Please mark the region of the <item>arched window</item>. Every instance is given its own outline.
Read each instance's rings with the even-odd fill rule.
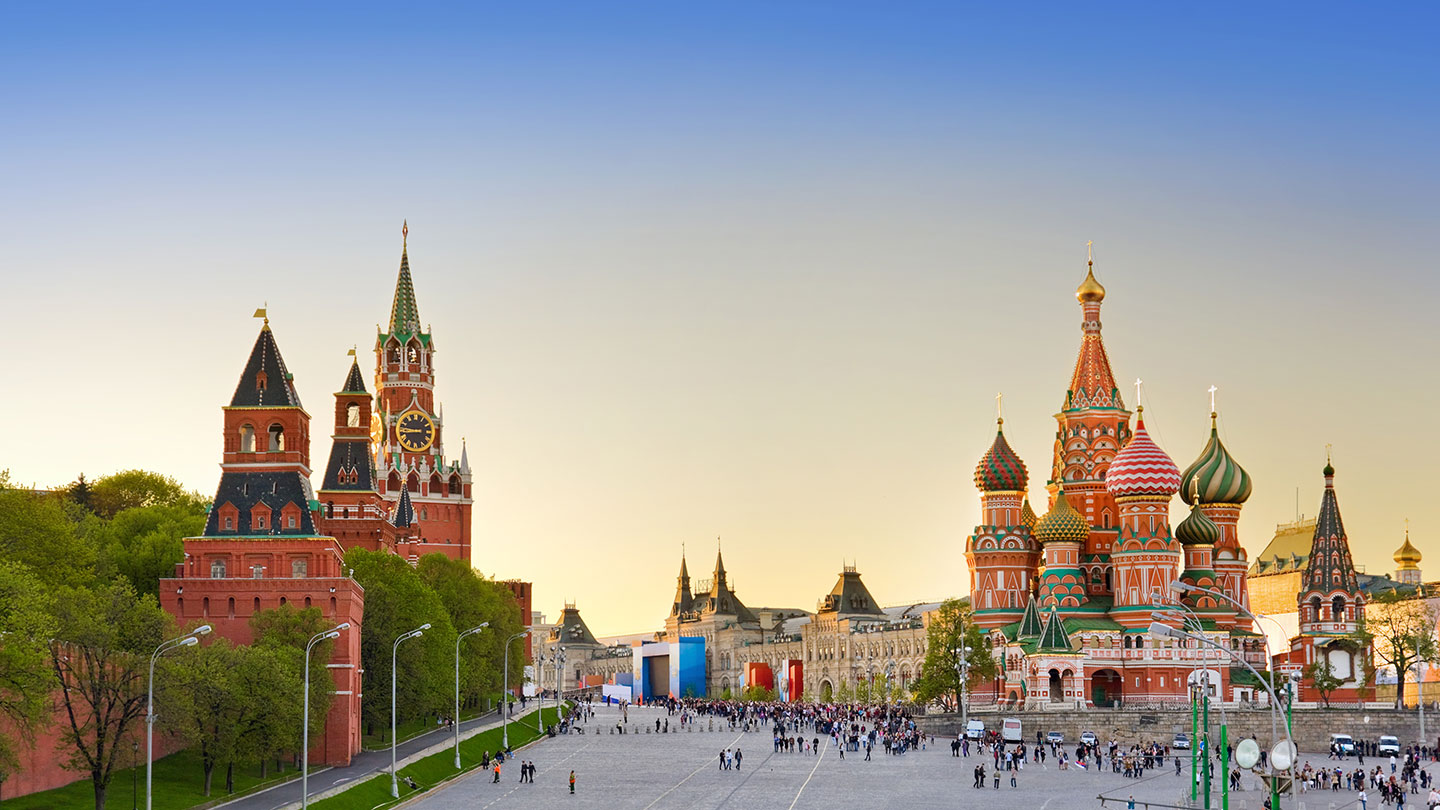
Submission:
[[[333,501],[328,501],[326,505],[326,518],[334,518],[334,505]]]
[[[245,424],[240,427],[240,453],[255,453],[255,438],[253,425]]]
[[[1332,598],[1332,620],[1338,622],[1345,620],[1345,598],[1341,595],[1337,595]]]
[[[360,406],[355,403],[351,403],[347,406],[346,417],[346,423],[347,427],[360,427]]]
[[[1319,621],[1321,617],[1321,598],[1317,595],[1312,597],[1310,601],[1311,617],[1311,621]]]
[[[210,570],[210,574],[211,578],[226,578],[226,561],[223,559],[215,559],[211,561]]]
[[[407,483],[408,490],[412,493],[419,493],[419,476],[413,473],[409,477]]]
[[[423,521],[428,519],[428,513],[425,507],[420,508],[420,519]]]
[[[202,617],[209,618],[209,597],[203,597],[202,600]]]
[[[282,452],[285,450],[284,427],[278,424],[273,424],[268,428],[269,440],[268,452]]]
[[[452,475],[449,481],[449,491],[451,495],[458,495],[462,494],[462,483],[459,475]]]
[[[227,613],[227,618],[231,619],[235,618],[235,598],[233,597],[228,598]]]

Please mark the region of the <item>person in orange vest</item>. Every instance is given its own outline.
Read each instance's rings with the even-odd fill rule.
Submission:
[[[498,757],[493,764],[493,773],[494,775],[492,783],[498,784],[500,782],[501,770],[501,764]]]
[[[569,782],[570,794],[574,795],[575,791],[575,783],[576,781],[575,772],[572,770],[569,775]]]

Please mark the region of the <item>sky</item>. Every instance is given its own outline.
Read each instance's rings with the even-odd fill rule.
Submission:
[[[222,419],[265,307],[304,404],[323,426],[355,345],[367,356],[393,293],[404,219],[421,318],[433,328],[448,441],[465,436],[475,476],[474,565],[489,575],[534,581],[536,607],[552,618],[573,601],[598,635],[658,630],[670,608],[683,545],[696,578],[708,576],[720,537],[730,578],[747,605],[812,608],[850,561],[884,605],[935,600],[968,592],[963,545],[980,515],[973,468],[993,437],[995,393],[1004,392],[1007,437],[1031,469],[1031,495],[1042,501],[1055,424],[1080,340],[1077,286],[1093,239],[1108,350],[1128,405],[1141,376],[1147,428],[1183,469],[1208,436],[1209,386],[1216,385],[1222,438],[1256,483],[1239,528],[1254,555],[1280,522],[1317,511],[1327,444],[1355,560],[1372,574],[1388,571],[1405,530],[1440,573],[1440,518],[1436,512],[1436,223],[1440,221],[1440,12],[1433,4],[631,3],[33,4],[7,7],[0,30],[0,223],[10,369],[0,407],[0,469],[45,487],[134,467],[161,471],[208,495],[218,483]]]

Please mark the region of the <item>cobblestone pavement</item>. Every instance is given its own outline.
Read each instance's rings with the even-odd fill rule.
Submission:
[[[993,805],[1026,810],[1068,810],[1072,808],[1124,808],[1132,795],[1138,808],[1183,805],[1188,793],[1185,776],[1176,777],[1172,765],[1136,780],[1111,773],[1029,765],[1017,774],[1018,787],[1012,789],[1005,773],[997,790],[989,777],[983,790],[972,788],[973,768],[981,759],[952,757],[947,742],[898,757],[876,752],[867,763],[861,753],[846,752],[843,761],[823,737],[821,754],[773,753],[769,729],[741,733],[719,723],[714,731],[653,734],[655,718],[665,716],[663,710],[631,707],[628,720],[640,733],[609,734],[618,717],[615,709],[599,709],[584,735],[571,735],[541,742],[516,753],[517,760],[507,764],[498,785],[490,774],[468,776],[406,805],[417,810],[510,810],[564,807],[613,810],[719,810],[724,807],[739,810],[832,810],[856,806],[905,808],[969,808]],[[1328,810],[1357,806],[1353,792],[1316,792],[1281,801],[1284,808]],[[1265,798],[1258,781],[1246,777],[1243,790],[1231,795],[1230,810],[1259,810]],[[745,754],[741,770],[720,771],[717,757],[724,747],[738,747]],[[519,784],[518,759],[536,762],[536,784]],[[575,797],[568,794],[568,774],[573,769],[578,777]],[[1219,784],[1213,790],[1213,807],[1220,808]],[[1325,756],[1303,756],[1318,767]],[[1379,808],[1378,796],[1371,796],[1370,805]]]

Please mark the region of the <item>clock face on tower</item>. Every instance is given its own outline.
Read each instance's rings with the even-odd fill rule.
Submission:
[[[435,429],[434,424],[428,416],[419,410],[411,410],[401,415],[397,423],[396,430],[398,443],[407,451],[417,453],[427,450],[433,444]]]

